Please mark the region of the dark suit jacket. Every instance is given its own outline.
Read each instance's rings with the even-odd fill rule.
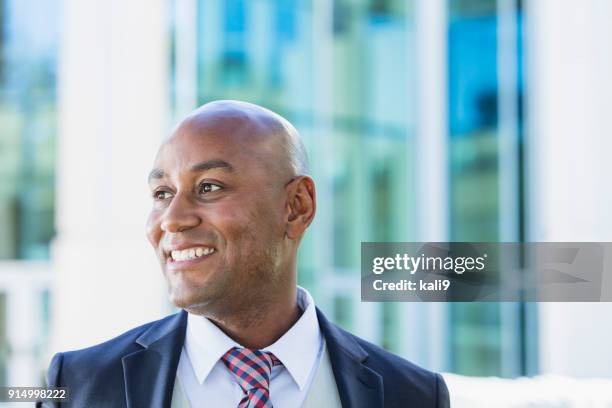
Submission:
[[[186,329],[187,313],[183,311],[178,313],[133,329],[109,341],[86,349],[56,354],[51,361],[47,376],[48,386],[70,387],[70,403],[62,403],[61,407],[114,407],[147,408],[170,407],[175,378]],[[448,390],[441,376],[423,369],[341,329],[328,321],[321,311],[316,309],[321,332],[325,339],[342,406],[370,408],[382,407],[443,408],[449,407]]]

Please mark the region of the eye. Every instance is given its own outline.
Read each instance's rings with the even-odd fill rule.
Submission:
[[[208,182],[204,182],[199,185],[198,194],[202,194],[214,192],[219,190],[223,188],[222,187],[216,184]]]
[[[154,200],[157,201],[163,201],[168,199],[171,198],[171,194],[169,191],[161,190],[156,190],[158,191],[154,191],[152,195]]]

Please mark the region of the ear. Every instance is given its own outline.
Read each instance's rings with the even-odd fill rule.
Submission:
[[[289,239],[299,239],[303,234],[314,218],[316,210],[316,193],[314,181],[310,176],[299,176],[288,185],[288,197],[286,207],[286,234]]]

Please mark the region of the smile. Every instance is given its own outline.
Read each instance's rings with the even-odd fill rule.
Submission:
[[[203,257],[212,254],[216,249],[209,247],[192,247],[194,248],[189,248],[182,250],[174,250],[170,253],[172,261],[184,261],[191,260]]]

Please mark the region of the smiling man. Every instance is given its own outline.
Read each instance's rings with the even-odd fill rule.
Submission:
[[[316,211],[315,182],[309,177],[305,150],[294,127],[279,115],[256,105],[234,101],[218,101],[204,105],[185,118],[159,150],[148,179],[153,201],[146,234],[157,255],[168,284],[170,300],[181,312],[134,329],[108,342],[82,350],[56,354],[48,371],[48,385],[70,387],[72,406],[83,407],[341,407],[394,407],[439,408],[449,406],[448,392],[441,376],[418,367],[329,323],[306,290],[297,286],[297,255],[299,244]]]

